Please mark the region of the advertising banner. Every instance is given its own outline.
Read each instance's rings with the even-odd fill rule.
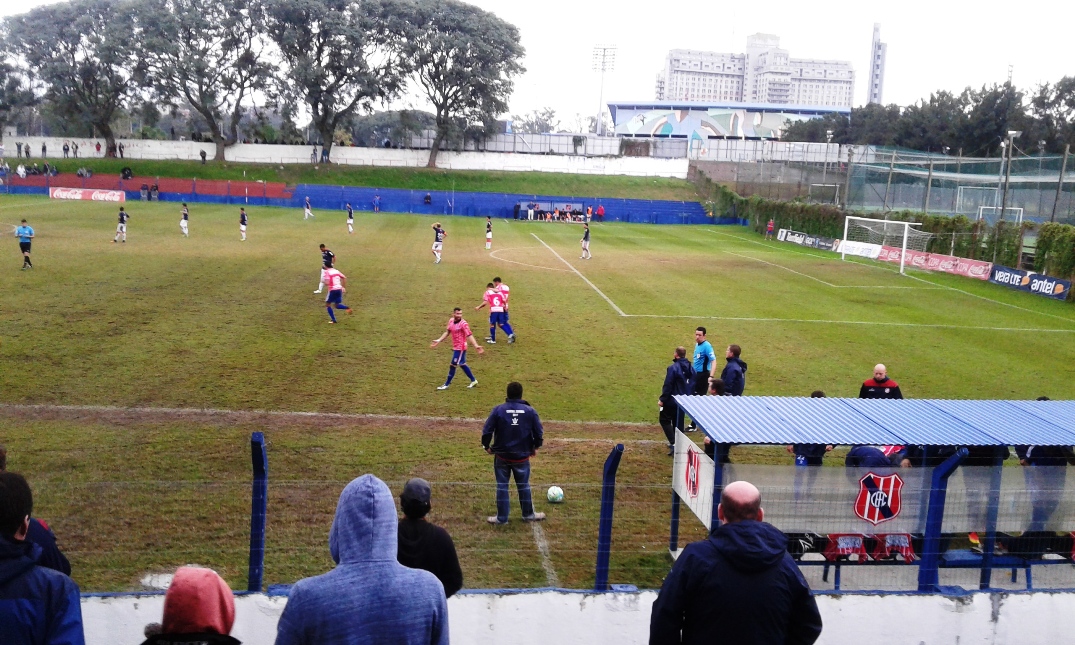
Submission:
[[[881,245],[861,242],[849,241],[840,241],[836,250],[846,255],[850,255],[864,257],[871,259],[878,259],[883,248]]]
[[[925,270],[942,272],[984,280],[989,280],[992,263],[962,258],[946,255],[906,250],[905,266]],[[877,259],[898,264],[900,263],[902,253],[900,248],[884,246]]]
[[[712,524],[714,482],[714,461],[704,453],[702,449],[677,428],[673,468],[673,490],[707,528]]]
[[[110,202],[125,202],[125,192],[113,190],[105,190],[57,187],[50,189],[50,197],[54,199],[81,200],[103,201]]]
[[[1066,299],[1073,283],[1069,281],[1050,277],[1018,269],[1014,269],[998,265],[993,267],[989,280],[994,283],[1008,286],[1012,288],[1060,300]]]
[[[793,243],[802,246],[831,251],[837,250],[839,244],[839,240],[832,238],[811,235],[786,229],[779,229],[777,236],[778,241]]]

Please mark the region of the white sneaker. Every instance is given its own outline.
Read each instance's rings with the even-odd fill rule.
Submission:
[[[321,291],[320,289],[313,292],[315,294],[320,294],[322,293],[322,289]]]
[[[449,387],[449,385],[441,385],[436,388],[436,390],[447,390]]]
[[[491,339],[487,339],[484,341],[488,344],[496,344],[496,341]]]
[[[475,378],[475,380],[471,381],[471,382],[468,386],[467,385],[468,389],[473,388],[478,384],[478,382]]]
[[[514,343],[516,339],[515,334],[512,334],[508,336],[508,340],[509,344],[513,344]]]

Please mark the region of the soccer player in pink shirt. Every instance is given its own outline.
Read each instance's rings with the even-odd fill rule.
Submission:
[[[474,309],[479,310],[487,305],[490,307],[490,317],[489,321],[490,329],[490,334],[486,341],[487,343],[495,344],[495,335],[497,326],[501,327],[507,335],[509,344],[514,342],[515,338],[513,331],[510,325],[507,321],[505,310],[506,306],[506,298],[503,293],[495,288],[494,283],[487,283],[487,289],[483,296],[483,302]]]
[[[328,292],[325,303],[327,312],[330,317],[330,324],[336,324],[336,320],[333,309],[333,304],[338,309],[346,310],[348,314],[352,314],[353,310],[342,302],[343,295],[346,291],[346,276],[330,265],[326,263],[322,272],[322,283],[328,287]]]
[[[471,380],[468,389],[476,386],[478,382],[469,368],[466,364],[466,355],[468,340],[479,353],[483,355],[484,349],[477,342],[473,335],[467,322],[463,319],[461,308],[454,308],[452,316],[449,320],[445,332],[438,338],[432,341],[431,348],[435,347],[450,334],[452,339],[453,350],[452,359],[446,381],[443,385],[437,387],[437,390],[445,390],[449,387],[458,367],[462,367],[463,371]]]
[[[494,287],[504,296],[504,317],[505,323],[510,323],[510,287],[502,282],[500,277],[495,277],[493,280]]]

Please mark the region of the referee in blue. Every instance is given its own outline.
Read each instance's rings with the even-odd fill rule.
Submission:
[[[33,267],[30,257],[31,253],[31,242],[34,237],[34,231],[27,223],[27,219],[21,219],[21,225],[17,227],[14,234],[19,238],[19,246],[24,258],[23,270],[28,269],[32,269]]]

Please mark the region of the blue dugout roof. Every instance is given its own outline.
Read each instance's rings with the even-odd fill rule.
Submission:
[[[1075,401],[923,400],[876,400],[782,397],[732,397],[677,395],[674,399],[708,436],[716,442],[746,444],[837,444],[978,446],[995,445],[1075,445]]]

